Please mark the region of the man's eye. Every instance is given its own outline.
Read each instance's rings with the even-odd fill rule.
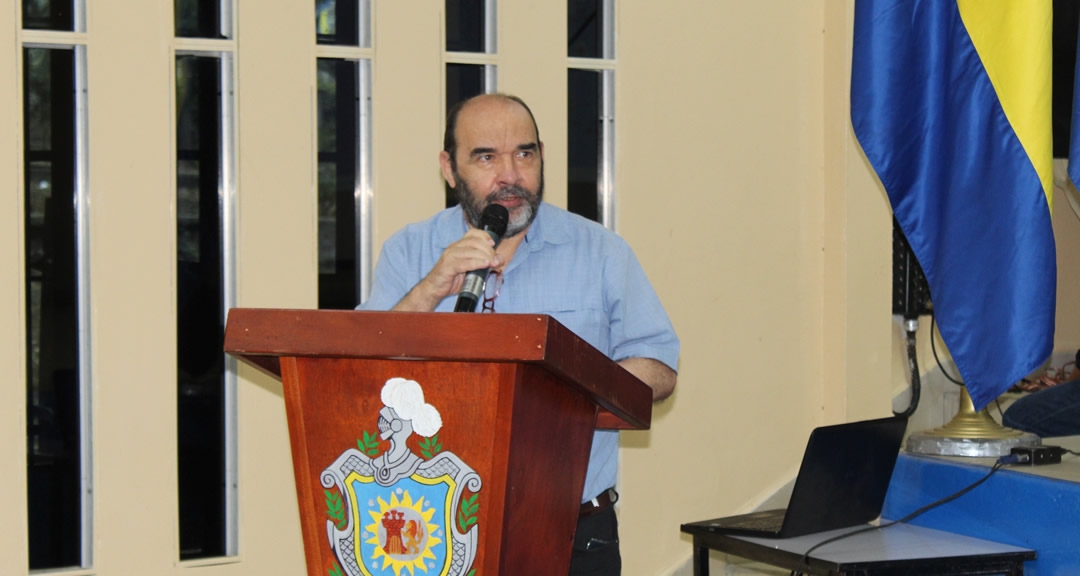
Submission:
[[[523,150],[518,152],[518,157],[522,159],[527,159],[532,157],[532,151],[528,150]]]
[[[493,160],[494,159],[494,155],[490,154],[483,154],[485,155],[481,155],[477,158],[482,162],[489,162]]]

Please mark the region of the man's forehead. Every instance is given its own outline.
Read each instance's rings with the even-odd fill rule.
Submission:
[[[459,145],[467,150],[476,146],[489,147],[507,145],[515,148],[529,144],[538,144],[536,128],[528,111],[519,103],[511,99],[495,96],[486,96],[471,101],[460,111],[456,129]]]

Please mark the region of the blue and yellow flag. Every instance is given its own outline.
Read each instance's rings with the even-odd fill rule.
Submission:
[[[1052,178],[1051,98],[1052,0],[859,0],[856,4],[851,95],[852,123],[859,142],[887,192],[894,213],[927,277],[938,326],[978,410],[1035,369],[1051,355],[1055,322],[1056,258],[1051,220]]]

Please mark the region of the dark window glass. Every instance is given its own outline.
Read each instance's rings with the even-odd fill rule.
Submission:
[[[468,64],[447,64],[446,73],[446,107],[448,111],[456,104],[467,99],[485,92],[485,66]],[[447,208],[457,204],[457,199],[453,190],[446,183],[445,188],[445,201]]]
[[[357,46],[359,40],[358,35],[359,23],[357,10],[358,6],[357,0],[315,0],[317,44]]]
[[[356,196],[358,153],[358,68],[357,63],[343,60],[318,59],[318,205],[319,309],[353,309],[358,303]]]
[[[603,38],[602,31],[603,15],[602,0],[568,0],[568,53],[569,57],[594,58],[603,58]]]
[[[485,89],[485,66],[469,64],[447,64],[446,77],[446,109],[450,110],[455,104],[472,97],[484,93]]]
[[[176,60],[177,144],[177,305],[179,517],[180,556],[184,560],[225,555],[225,463],[222,239],[221,204],[219,193],[221,177],[221,111],[220,60],[212,57],[180,56]]]
[[[1080,21],[1080,4],[1074,0],[1054,0],[1053,4],[1052,83],[1052,113],[1053,157],[1058,158],[1068,158],[1071,138],[1071,127],[1073,111],[1075,68],[1077,53],[1078,25]]]
[[[229,0],[174,0],[174,12],[175,34],[178,37],[211,38],[226,38],[221,33],[221,9],[220,2]]]
[[[74,31],[73,0],[22,0],[22,27],[26,29],[41,30]]]
[[[599,199],[598,195],[601,148],[601,72],[589,70],[569,69],[568,81],[568,210],[595,221],[599,218]]]
[[[446,50],[450,52],[474,52],[481,53],[485,52],[485,0],[446,0]]]
[[[29,550],[29,568],[36,569],[80,566],[81,480],[79,362],[76,217],[75,208],[75,133],[74,50],[27,48],[23,50],[23,76],[25,165],[25,202],[24,207],[27,364],[27,467]]]

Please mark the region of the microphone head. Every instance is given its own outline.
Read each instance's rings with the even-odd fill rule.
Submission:
[[[509,220],[509,213],[506,207],[496,203],[492,203],[485,208],[481,216],[479,224],[479,228],[492,234],[497,238],[501,238],[505,233],[507,229]]]

